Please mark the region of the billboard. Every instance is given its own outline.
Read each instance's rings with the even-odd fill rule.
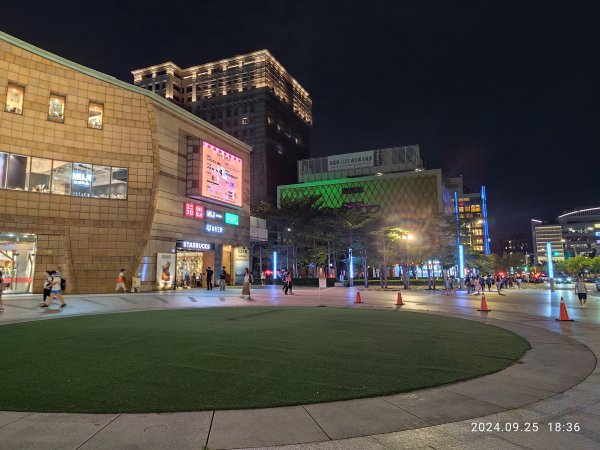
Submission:
[[[242,167],[243,163],[242,159],[206,142],[203,142],[202,151],[202,164],[201,168],[202,178],[202,184],[201,195],[206,198],[242,207]]]
[[[375,151],[363,151],[365,152],[360,152],[330,156],[327,157],[328,172],[334,171],[367,167],[371,167],[375,165]]]
[[[157,253],[156,276],[157,288],[160,290],[167,290],[172,288],[174,281],[175,267],[176,259],[176,255],[171,253]]]

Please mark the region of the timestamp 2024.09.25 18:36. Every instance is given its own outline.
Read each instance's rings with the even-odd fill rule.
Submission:
[[[503,423],[495,422],[471,422],[471,432],[538,432],[542,427],[546,427],[551,432],[579,432],[581,428],[579,422],[549,422],[545,423],[531,422],[526,422],[522,423],[516,422],[507,422]]]

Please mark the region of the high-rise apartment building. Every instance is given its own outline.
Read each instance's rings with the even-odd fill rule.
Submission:
[[[564,246],[564,241],[562,233],[562,229],[560,225],[544,225],[539,220],[532,219],[532,229],[535,258],[535,262],[539,264],[547,263],[549,257],[554,261],[561,261],[565,259]],[[551,255],[548,255],[548,244],[550,244]]]
[[[530,252],[530,248],[528,239],[520,237],[515,237],[503,240],[502,249],[503,255],[522,254],[526,255]]]
[[[253,149],[251,157],[251,201],[276,201],[277,186],[297,183],[296,174],[297,160],[309,158],[312,121],[312,101],[308,93],[266,49],[183,69],[170,62],[132,71],[134,84],[166,97],[229,134],[250,145]]]

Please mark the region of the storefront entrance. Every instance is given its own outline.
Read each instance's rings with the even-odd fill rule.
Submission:
[[[36,235],[0,232],[0,270],[2,273],[4,292],[5,294],[16,293],[32,293],[35,264],[36,244],[37,240]]]
[[[182,241],[178,241],[176,252],[176,289],[201,288],[207,286],[206,279],[206,270],[209,266],[215,273],[213,276],[213,282],[217,273],[214,267],[214,246],[210,244],[196,242]]]

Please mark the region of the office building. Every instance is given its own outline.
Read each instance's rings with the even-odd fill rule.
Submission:
[[[170,62],[132,71],[134,84],[173,101],[205,120],[252,147],[251,164],[251,175],[252,181],[251,202],[264,201],[276,202],[277,186],[296,183],[296,164],[299,159],[309,158],[312,121],[312,101],[308,93],[266,49],[255,52],[187,68],[181,68]]]
[[[532,219],[532,239],[534,247],[534,256],[536,264],[543,264],[547,262],[549,257],[547,249],[547,244],[550,243],[551,247],[551,253],[550,258],[554,261],[561,261],[565,259],[565,253],[564,253],[562,229],[560,225],[548,224],[543,224],[540,220]]]
[[[316,195],[321,196],[325,206],[333,208],[363,208],[384,219],[388,225],[401,227],[406,229],[427,245],[438,242],[439,232],[439,218],[444,215],[453,221],[456,216],[453,198],[455,192],[460,205],[460,220],[468,221],[468,241],[463,244],[475,246],[482,254],[485,250],[484,239],[488,228],[480,221],[487,220],[485,201],[485,187],[479,195],[464,194],[461,177],[445,180],[440,169],[425,169],[418,145],[411,145],[309,159],[298,161],[298,184],[279,186],[278,191],[278,201]],[[439,261],[435,260],[434,265],[436,273],[440,273]]]
[[[504,255],[521,254],[526,255],[530,253],[530,247],[529,240],[521,237],[515,237],[503,240],[502,251]]]
[[[250,238],[250,194],[249,146],[149,90],[134,86],[52,54],[6,34],[0,33],[0,261],[10,292],[42,292],[45,271],[61,267],[70,293],[113,292],[117,275],[124,267],[128,277],[139,278],[143,289],[171,289],[174,285],[207,284],[197,278],[208,268],[227,267],[229,285],[240,283],[248,263],[248,245]]]
[[[562,229],[562,234],[564,241],[565,258],[583,255],[584,256],[592,256],[600,255],[600,207],[594,207],[590,208],[584,208],[568,211],[558,216],[557,221]]]

